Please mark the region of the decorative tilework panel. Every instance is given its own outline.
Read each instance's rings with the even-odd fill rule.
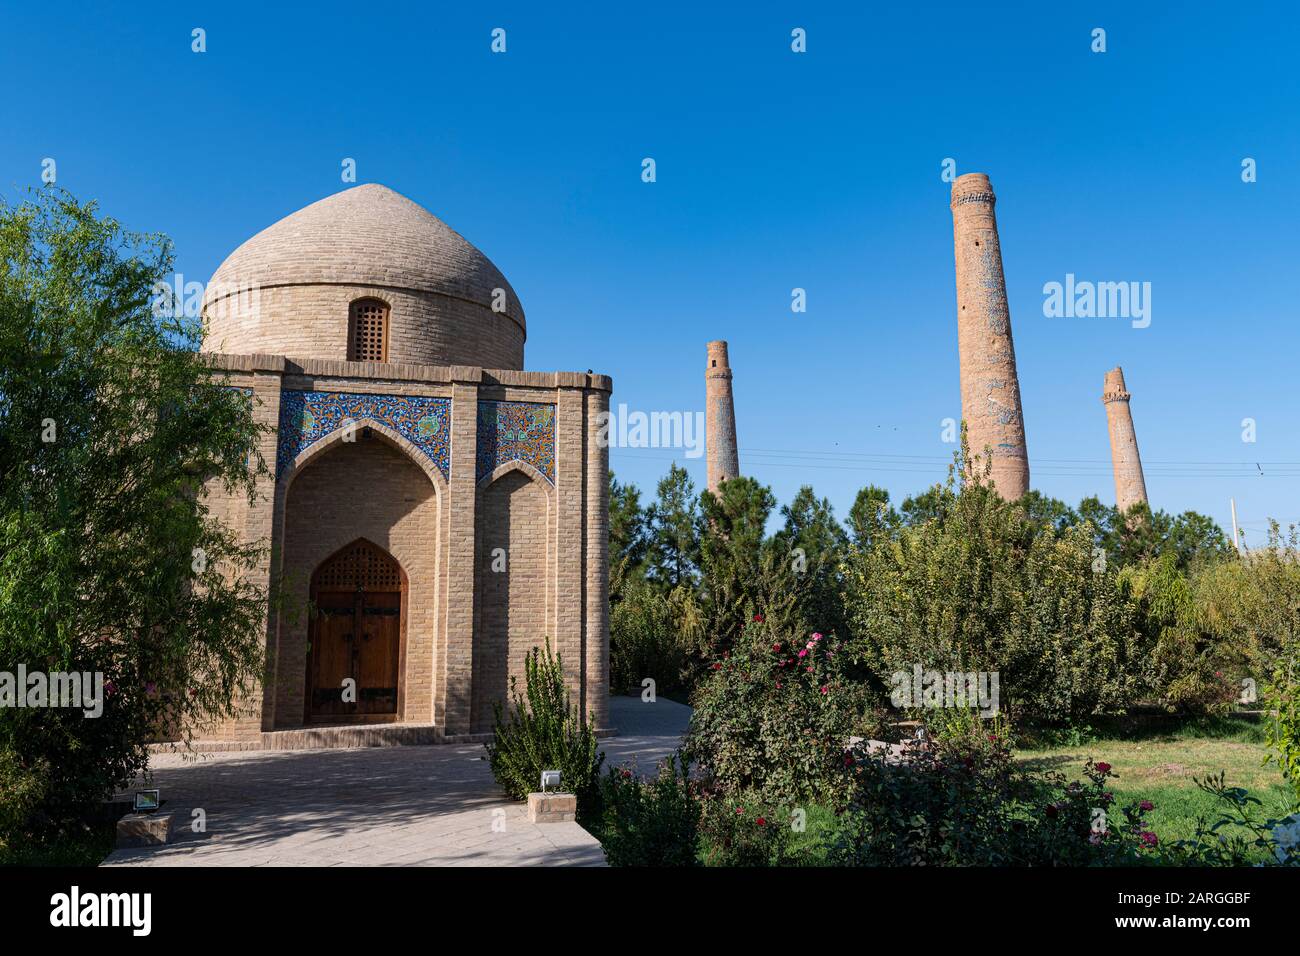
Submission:
[[[296,391],[289,390],[282,393],[277,454],[277,478],[281,475],[301,452],[343,427],[350,421],[373,420],[390,428],[410,442],[435,465],[445,478],[449,478],[451,401],[447,398]]]
[[[477,480],[481,479],[503,464],[517,459],[532,465],[553,484],[555,480],[555,427],[556,405],[544,403],[480,401],[478,407],[477,438]]]

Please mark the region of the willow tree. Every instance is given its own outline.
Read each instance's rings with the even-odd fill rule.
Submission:
[[[254,421],[251,397],[214,377],[197,354],[201,328],[181,310],[160,310],[155,288],[171,274],[171,245],[161,236],[133,234],[61,190],[45,188],[0,206],[0,635],[0,698],[10,691],[0,710],[0,842],[73,821],[146,766],[147,744],[163,727],[189,726],[234,713],[244,684],[262,674],[267,595],[249,574],[265,557],[259,547],[244,544],[209,511],[203,488],[215,485],[252,496],[266,465],[257,452],[263,430]],[[35,693],[41,678],[73,673],[93,675],[75,706]],[[15,683],[20,668],[28,674],[25,687]]]

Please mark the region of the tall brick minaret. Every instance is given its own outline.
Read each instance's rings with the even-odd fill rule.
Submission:
[[[973,173],[959,176],[953,184],[951,194],[955,250],[962,415],[967,427],[970,454],[981,456],[981,470],[987,448],[991,450],[993,485],[1002,497],[1013,502],[1029,490],[1029,470],[1021,402],[997,226],[994,211],[996,198],[987,174]]]
[[[738,477],[739,469],[731,369],[729,365],[727,341],[707,342],[706,400],[707,488],[716,492],[722,480]]]
[[[1106,407],[1113,467],[1117,509],[1123,513],[1136,503],[1149,503],[1130,405],[1130,394],[1126,389],[1122,368],[1117,367],[1105,373],[1102,400]]]

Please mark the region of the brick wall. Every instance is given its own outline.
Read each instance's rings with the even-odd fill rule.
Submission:
[[[305,466],[287,489],[283,546],[287,604],[282,615],[276,675],[275,728],[300,727],[303,718],[310,577],[317,567],[336,551],[362,536],[390,552],[407,574],[408,591],[405,627],[404,720],[432,722],[433,651],[437,612],[438,503],[436,490],[428,475],[381,437],[359,438],[354,443],[338,443]]]
[[[489,732],[493,725],[493,702],[506,700],[511,675],[523,682],[523,658],[533,646],[543,645],[547,639],[546,612],[550,573],[549,549],[550,523],[548,495],[541,480],[514,469],[478,490],[475,533],[475,577],[476,607],[473,649],[471,732]],[[506,571],[493,571],[494,549],[505,549]]]
[[[207,313],[203,350],[222,353],[285,355],[301,359],[346,360],[349,306],[357,298],[376,298],[389,304],[388,362],[418,365],[470,365],[513,370],[523,368],[525,332],[518,322],[485,306],[438,293],[347,285],[319,285],[274,286],[227,300]]]
[[[255,389],[259,421],[278,423],[281,388],[442,396],[452,400],[451,477],[447,483],[415,463],[416,457],[378,437],[343,444],[335,435],[284,474],[278,484],[266,477],[254,505],[223,499],[217,488],[209,498],[214,514],[250,540],[273,543],[288,585],[286,614],[268,621],[268,657],[274,671],[267,692],[252,686],[238,719],[197,731],[198,738],[256,742],[262,731],[301,725],[305,684],[306,605],[312,572],[335,551],[362,536],[389,550],[409,576],[402,719],[437,724],[451,734],[491,729],[491,701],[504,696],[510,674],[521,677],[523,654],[546,638],[565,653],[566,681],[585,713],[595,713],[598,728],[608,725],[607,449],[598,443],[599,413],[607,409],[611,384],[605,376],[421,365],[370,365],[323,359],[287,360],[279,355],[209,355],[213,367],[230,374],[229,384]],[[548,402],[557,406],[557,484],[505,465],[479,484],[474,473],[478,400]],[[491,549],[507,548],[507,573],[490,572]],[[269,435],[262,449],[269,465],[275,464],[275,435]],[[270,557],[256,573],[267,583],[273,578]]]

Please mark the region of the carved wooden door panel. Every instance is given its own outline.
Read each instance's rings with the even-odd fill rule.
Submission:
[[[363,597],[359,620],[360,641],[355,649],[358,696],[358,711],[362,713],[397,713],[398,672],[400,643],[401,592],[366,592]]]
[[[324,561],[312,578],[311,597],[313,606],[307,658],[307,696],[305,714],[307,721],[392,716],[399,714],[405,580],[397,562],[379,547],[361,538]]]

